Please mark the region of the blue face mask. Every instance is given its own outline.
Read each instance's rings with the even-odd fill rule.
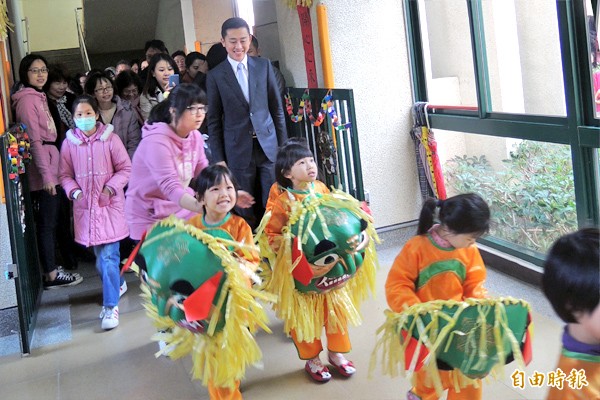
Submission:
[[[76,127],[85,132],[89,131],[95,127],[96,123],[96,118],[94,117],[81,117],[74,119],[74,120]]]

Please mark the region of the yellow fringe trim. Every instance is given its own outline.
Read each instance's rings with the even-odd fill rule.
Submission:
[[[375,294],[376,271],[379,267],[375,246],[379,239],[372,223],[372,218],[361,209],[358,201],[346,193],[338,190],[333,190],[332,193],[308,197],[301,201],[290,202],[291,210],[288,223],[283,229],[278,254],[274,253],[268,242],[268,238],[263,232],[270,215],[266,214],[257,231],[257,240],[263,257],[267,257],[270,265],[262,263],[262,274],[265,284],[264,290],[277,296],[278,302],[272,306],[278,318],[284,320],[284,331],[288,336],[293,329],[299,341],[310,342],[321,337],[323,325],[331,333],[344,332],[348,323],[358,327],[362,321],[358,306],[368,297],[369,293]],[[369,222],[366,233],[371,239],[365,251],[364,262],[353,277],[342,287],[325,293],[304,294],[296,290],[292,272],[300,260],[292,261],[292,240],[294,236],[290,229],[297,221],[302,228],[305,220],[309,220],[307,227],[298,231],[298,237],[305,243],[311,231],[311,226],[316,223],[324,224],[325,219],[321,217],[318,208],[325,201],[329,207],[348,210],[358,217]],[[329,232],[328,227],[322,225],[323,232]]]
[[[313,1],[311,0],[284,0],[284,1],[290,8],[294,9],[298,6],[309,7],[311,7]]]
[[[211,381],[217,387],[233,388],[236,382],[244,377],[247,365],[258,363],[262,359],[262,354],[254,336],[259,327],[269,333],[268,320],[265,310],[258,300],[269,302],[277,301],[274,296],[248,287],[247,279],[238,262],[226,247],[230,245],[237,249],[249,247],[236,242],[214,237],[174,217],[170,217],[158,223],[162,226],[173,226],[181,231],[185,231],[205,244],[220,258],[227,276],[219,296],[219,300],[213,311],[206,334],[195,334],[188,330],[180,327],[170,318],[159,316],[156,306],[151,302],[151,294],[146,285],[142,284],[143,305],[154,324],[160,332],[152,336],[153,340],[164,340],[167,346],[156,354],[157,357],[163,354],[175,359],[191,354],[193,363],[192,370],[192,378],[201,380],[205,386]],[[221,313],[225,314],[226,323],[222,331],[214,333]],[[155,240],[151,238],[148,242]]]
[[[462,302],[450,300],[437,300],[413,305],[401,313],[395,313],[389,310],[385,310],[386,321],[377,330],[378,339],[370,360],[370,375],[374,370],[377,363],[377,355],[381,354],[381,365],[383,373],[392,377],[401,375],[412,379],[420,347],[425,346],[429,351],[429,355],[424,361],[423,370],[428,372],[429,384],[436,389],[437,395],[441,396],[443,391],[441,379],[434,354],[444,340],[450,338],[445,349],[446,351],[454,335],[454,326],[463,310],[470,306],[477,306],[479,315],[475,324],[484,327],[467,334],[467,340],[478,343],[480,362],[487,356],[486,331],[487,322],[486,315],[491,308],[495,315],[495,321],[493,327],[494,344],[497,350],[499,361],[492,369],[489,376],[494,378],[503,374],[504,361],[506,357],[503,346],[505,337],[509,340],[514,358],[521,367],[525,366],[519,342],[508,327],[505,305],[519,304],[531,311],[529,304],[523,300],[507,297],[493,299],[466,299]],[[405,362],[405,353],[409,340],[402,340],[401,330],[405,330],[410,337],[416,329],[419,334],[419,339],[416,350],[408,370],[404,370]],[[469,385],[479,386],[478,380],[467,377],[457,369],[450,371],[450,375],[456,390]],[[459,306],[459,310],[452,316],[440,312],[444,306],[449,307]],[[426,325],[421,317],[426,314],[431,317],[431,321]],[[440,330],[440,319],[446,320],[447,324]],[[471,359],[468,366],[477,365],[477,360]],[[502,336],[502,330],[506,336]]]

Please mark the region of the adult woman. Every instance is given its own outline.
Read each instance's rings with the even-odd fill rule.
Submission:
[[[39,255],[44,274],[44,287],[49,288],[54,288],[79,284],[82,280],[81,276],[65,273],[57,267],[55,260],[55,234],[59,204],[57,195],[59,152],[55,144],[57,137],[56,127],[48,108],[46,97],[42,89],[46,83],[48,76],[47,62],[41,55],[29,54],[22,59],[19,68],[19,77],[23,86],[12,98],[17,120],[26,124],[31,146],[32,161],[29,165],[28,177],[32,200],[34,204]]]
[[[147,119],[152,107],[164,100],[164,93],[168,88],[169,77],[178,71],[177,67],[174,61],[168,54],[159,53],[152,56],[148,66],[148,73],[142,94],[140,98],[140,106],[144,119]]]
[[[139,74],[140,70],[140,63],[138,59],[134,59],[130,61],[131,67],[131,71],[132,71],[137,74]]]
[[[204,141],[198,130],[206,114],[206,95],[194,85],[183,83],[174,88],[166,100],[154,107],[147,122],[142,129],[142,140],[137,150],[138,154],[133,162],[129,186],[126,196],[125,211],[130,230],[130,237],[135,240],[140,240],[144,232],[156,222],[172,214],[182,218],[187,218],[203,210],[195,197],[193,191],[189,186],[190,180],[209,164],[204,152]],[[240,193],[238,200],[239,206],[250,206],[253,201],[247,193]]]
[[[123,143],[131,160],[141,139],[140,125],[136,116],[134,109],[129,101],[125,100],[114,94],[114,85],[111,79],[105,73],[94,73],[88,77],[85,86],[85,92],[96,99],[99,105],[101,120],[102,124],[112,124],[114,127],[114,131],[119,137]]]
[[[208,71],[208,64],[206,60],[206,56],[204,54],[197,52],[191,52],[185,57],[186,73],[183,77],[181,81],[188,83],[192,83],[196,77],[198,73],[206,74]]]
[[[140,103],[140,95],[143,87],[139,76],[131,70],[129,71],[124,71],[118,74],[115,80],[115,83],[117,94],[121,99],[129,101],[132,105],[139,123],[143,127],[144,119],[141,114]]]
[[[49,69],[48,78],[43,88],[47,98],[48,107],[56,128],[57,135],[57,139],[55,143],[59,151],[66,136],[67,131],[74,128],[74,124],[71,112],[71,109],[76,96],[67,90],[69,78],[64,70],[58,66],[51,66]],[[58,247],[62,260],[62,264],[65,269],[72,270],[77,269],[78,263],[75,255],[83,253],[74,241],[73,237],[71,219],[71,202],[64,191],[61,186],[57,186],[57,195],[59,199],[58,221],[56,229],[56,238],[58,243]]]

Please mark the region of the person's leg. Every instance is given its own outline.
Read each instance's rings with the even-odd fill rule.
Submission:
[[[253,158],[249,166],[246,168],[236,168],[234,164],[229,167],[241,190],[244,190],[256,198],[255,188],[257,171]],[[236,206],[235,210],[251,227],[254,231],[258,224],[252,207],[245,209]]]
[[[481,381],[478,381],[478,387],[471,385],[460,389],[460,392],[458,392],[451,386],[449,387],[448,392],[447,400],[482,400],[482,388]]]
[[[240,382],[236,381],[234,388],[215,387],[212,382],[213,381],[209,381],[208,385],[208,389],[209,395],[211,400],[241,400],[242,398],[241,391],[240,393],[239,386]]]
[[[270,189],[275,180],[275,169],[274,163],[267,158],[262,149],[258,145],[259,149],[255,153],[258,174],[257,181],[258,190],[256,192],[257,197],[255,207],[255,214],[259,222],[264,214],[269,194]]]
[[[58,216],[56,230],[56,237],[60,254],[62,259],[62,264],[65,269],[72,270],[77,269],[78,263],[75,256],[76,250],[72,229],[72,223],[71,218],[72,216],[71,203],[62,187],[58,186],[57,188],[58,206]]]
[[[57,195],[54,196],[43,190],[32,192],[32,197],[35,203],[34,207],[37,233],[38,246],[38,250],[40,258],[40,263],[47,280],[53,280],[56,276],[55,247],[55,235],[59,204]]]
[[[344,354],[349,353],[351,349],[351,344],[346,327],[344,327],[344,332],[339,331],[335,333],[331,333],[326,330],[328,353],[328,359],[331,364],[333,364],[341,375],[348,377],[352,375],[356,372],[353,362],[346,359]]]
[[[440,398],[437,394],[426,371],[421,370],[414,373],[413,386],[409,392],[408,397],[409,400],[437,400]],[[451,383],[448,371],[439,371],[442,387],[445,391]]]
[[[105,244],[94,246],[94,252],[96,256],[96,267],[102,280],[103,296],[103,306],[108,307],[114,307],[118,305],[119,297],[119,279],[120,281],[119,270],[120,259],[119,256],[119,242]]]
[[[305,366],[305,370],[311,377],[313,379],[318,382],[327,382],[332,378],[328,368],[320,361],[320,354],[323,349],[321,340],[317,338],[312,342],[305,342],[299,341],[294,330],[293,329],[290,333],[297,350],[300,359],[307,360]]]

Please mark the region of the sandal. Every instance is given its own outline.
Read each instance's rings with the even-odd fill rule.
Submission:
[[[306,372],[310,375],[313,380],[323,383],[327,382],[331,379],[331,375],[328,368],[322,364],[319,358],[314,358],[316,359],[311,359],[306,362],[305,368]]]
[[[331,365],[335,367],[340,374],[345,377],[349,377],[353,375],[356,371],[352,361],[347,360],[344,356],[338,353],[341,360],[341,364],[337,364],[332,358],[330,353],[328,358]]]

